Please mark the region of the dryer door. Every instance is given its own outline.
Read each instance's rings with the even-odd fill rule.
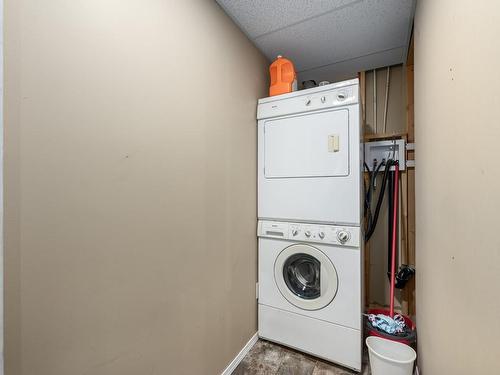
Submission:
[[[264,170],[265,178],[296,178],[319,177],[339,177],[349,175],[349,111],[344,108],[324,112],[310,113],[266,121],[264,125]]]
[[[338,278],[336,270],[333,264],[327,256],[321,251],[313,246],[302,244],[294,244],[284,249],[278,256],[275,263],[274,272],[275,280],[279,290],[283,297],[296,307],[306,310],[317,310],[325,307],[334,299],[338,288]]]

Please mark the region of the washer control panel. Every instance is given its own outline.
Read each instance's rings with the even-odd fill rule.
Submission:
[[[303,242],[321,243],[352,247],[359,247],[360,243],[361,231],[359,227],[301,223],[285,222],[263,220],[258,222],[258,237],[264,237],[285,239]]]

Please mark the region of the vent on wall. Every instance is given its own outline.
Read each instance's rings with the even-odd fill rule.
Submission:
[[[333,80],[344,79],[359,71],[397,64],[405,61],[411,34],[415,4],[415,0],[322,0],[314,1],[292,0],[216,0],[225,11],[271,62],[279,53],[292,59],[299,74],[299,80]]]

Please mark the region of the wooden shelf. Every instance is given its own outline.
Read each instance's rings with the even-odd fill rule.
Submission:
[[[403,132],[401,133],[395,133],[375,134],[365,134],[364,136],[364,140],[365,142],[391,139],[398,139],[402,138],[406,139],[407,137],[407,132]]]

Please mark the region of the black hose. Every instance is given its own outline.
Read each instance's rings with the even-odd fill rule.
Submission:
[[[370,194],[369,199],[371,202],[371,190],[372,188],[375,189],[375,185],[376,179],[381,168],[382,167],[386,165],[386,162],[384,158],[380,164],[375,167],[371,177],[370,185],[368,194],[369,193]]]
[[[374,191],[375,182],[378,174],[380,170],[386,163],[385,159],[378,165],[374,165],[374,169],[369,175],[369,186],[366,192],[365,197],[365,211],[367,215],[367,228],[371,227],[373,220],[371,209],[372,193],[372,188]]]
[[[364,189],[365,193],[364,200],[364,204],[365,212],[368,216],[369,219],[371,216],[371,212],[370,201],[368,198],[368,194],[367,194],[369,187],[367,190],[365,179],[363,178]],[[371,183],[371,180],[372,172],[366,162],[364,162],[364,168],[367,170],[369,178],[368,179],[369,183]]]
[[[364,201],[365,209],[365,214],[368,225],[371,221],[372,217],[370,203],[365,193],[365,203]],[[367,182],[363,181],[364,187],[364,191],[367,191],[366,183]]]
[[[368,183],[370,184],[368,188],[366,186],[366,179],[363,178],[364,192],[365,192],[364,197],[364,209],[367,226],[370,225],[372,219],[371,206],[371,200],[368,193],[371,187],[372,176],[372,172],[366,162],[364,162],[364,166],[368,173]]]
[[[398,162],[391,159],[386,161],[384,174],[382,180],[382,185],[379,194],[375,211],[372,222],[369,225],[365,234],[365,241],[369,240],[373,234],[377,223],[380,210],[383,200],[386,186],[389,175],[390,168]]]
[[[373,220],[371,208],[372,194],[372,189],[375,190],[375,185],[376,179],[380,170],[386,163],[384,158],[381,163],[377,165],[375,161],[373,166],[374,170],[369,174],[369,186],[367,190],[365,187],[365,206],[366,224],[366,228],[370,228]]]

